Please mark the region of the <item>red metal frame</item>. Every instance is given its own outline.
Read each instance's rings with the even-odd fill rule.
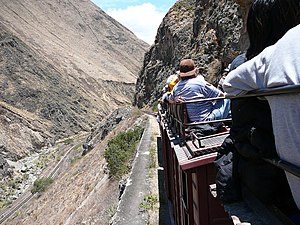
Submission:
[[[209,187],[210,184],[214,183],[215,175],[215,169],[213,163],[216,156],[216,153],[201,156],[194,158],[189,157],[181,144],[179,137],[176,133],[172,133],[167,123],[165,124],[163,119],[160,127],[162,139],[162,149],[164,158],[165,178],[165,187],[167,194],[172,206],[174,222],[177,225],[220,225],[233,224],[218,199],[214,198],[210,192]]]
[[[162,149],[164,158],[165,178],[165,185],[168,197],[172,205],[174,221],[175,225],[219,225],[232,224],[232,222],[222,206],[220,201],[212,196],[209,186],[215,182],[216,171],[213,162],[217,153],[211,153],[198,156],[193,153],[193,146],[187,150],[185,146],[188,146],[185,130],[186,127],[196,123],[187,123],[187,116],[184,110],[184,104],[179,104],[180,109],[175,105],[169,107],[167,114],[162,120],[160,126],[162,138]],[[238,97],[264,96],[278,94],[300,92],[300,84],[287,87],[279,88],[275,88],[268,90],[263,90],[258,93],[252,93]],[[289,164],[278,159],[266,160],[282,169],[289,171],[298,176],[300,169],[294,165]],[[199,151],[200,145],[195,147],[195,151]],[[213,99],[203,99],[202,101],[215,100]],[[176,132],[172,132],[174,127]],[[191,103],[199,100],[188,102]],[[197,138],[194,140],[201,140]],[[205,122],[200,122],[200,124]]]

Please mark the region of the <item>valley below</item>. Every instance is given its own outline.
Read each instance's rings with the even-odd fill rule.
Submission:
[[[121,121],[115,128],[111,130],[103,140],[96,143],[93,149],[83,155],[83,150],[82,146],[87,137],[87,133],[85,133],[59,141],[56,146],[43,150],[39,154],[40,158],[32,156],[25,158],[17,164],[14,165],[14,173],[23,173],[23,177],[31,178],[18,183],[17,192],[11,198],[12,203],[3,212],[19,203],[22,198],[32,191],[33,181],[37,178],[46,177],[50,177],[54,180],[45,191],[33,195],[29,202],[25,204],[6,221],[6,224],[109,224],[113,216],[116,212],[120,198],[120,182],[110,177],[105,160],[103,156],[109,139],[118,133],[138,124],[145,126],[149,116],[135,116]],[[122,183],[126,185],[128,175],[122,179]],[[152,179],[157,183],[157,176],[152,176]],[[156,185],[152,183],[152,188],[157,189]],[[157,130],[151,135],[158,135]],[[38,167],[43,162],[44,168]],[[148,174],[144,179],[148,179]],[[156,215],[153,219],[157,220]]]

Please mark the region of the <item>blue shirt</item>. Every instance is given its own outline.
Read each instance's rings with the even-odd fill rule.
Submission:
[[[198,77],[181,80],[176,84],[174,88],[170,97],[170,100],[174,100],[178,96],[183,97],[185,101],[192,100],[196,98],[199,99],[213,98],[218,97],[221,92],[215,87],[204,80],[204,77],[200,75],[196,76]],[[213,104],[214,106],[215,101],[203,101],[205,102],[190,103],[186,105],[189,118],[191,122],[204,121],[209,115],[213,109]]]

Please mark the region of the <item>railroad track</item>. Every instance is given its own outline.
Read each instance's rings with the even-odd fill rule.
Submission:
[[[18,199],[16,203],[13,203],[13,205],[2,213],[1,212],[0,219],[0,224],[2,224],[7,220],[16,212],[24,205],[28,202],[33,198],[35,194],[33,194],[29,192],[27,192],[27,193],[19,198]]]
[[[27,191],[14,202],[10,207],[6,209],[2,212],[0,212],[0,224],[2,224],[6,221],[23,206],[31,200],[36,194],[36,193],[33,194],[29,191]],[[70,147],[61,159],[55,166],[47,176],[47,174],[42,177],[45,177],[54,178],[57,174],[57,173],[65,161],[68,156],[71,152],[77,145],[79,143],[77,143]]]

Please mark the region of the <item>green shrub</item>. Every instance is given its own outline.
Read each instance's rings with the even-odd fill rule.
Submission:
[[[104,156],[108,164],[109,172],[110,170],[110,175],[119,179],[130,170],[129,169],[130,160],[132,160],[134,156],[137,144],[138,144],[142,134],[143,130],[141,127],[137,127],[133,130],[130,130],[126,132],[122,132],[120,133],[108,142],[108,145],[106,150]]]
[[[159,102],[157,101],[153,103],[152,106],[152,111],[154,112],[158,112],[158,106]]]
[[[150,194],[152,193],[144,195],[144,198],[142,203],[140,203],[139,208],[142,210],[152,210],[156,207],[155,206],[158,202],[158,198],[156,194]]]
[[[40,194],[40,192],[44,192],[48,187],[52,182],[53,184],[53,179],[48,177],[46,178],[44,178],[38,179],[34,182],[33,187],[31,191],[32,194],[39,192]]]
[[[110,219],[113,218],[113,217],[117,211],[117,205],[113,205],[109,207],[106,211],[106,212],[110,218]]]
[[[135,109],[134,107],[132,111],[133,117],[139,117],[143,115],[143,113],[139,108],[135,107]]]
[[[12,203],[11,201],[4,200],[0,200],[0,210],[6,207]]]
[[[149,167],[150,169],[154,169],[156,166],[156,151],[155,147],[152,146],[150,150],[150,158]]]

